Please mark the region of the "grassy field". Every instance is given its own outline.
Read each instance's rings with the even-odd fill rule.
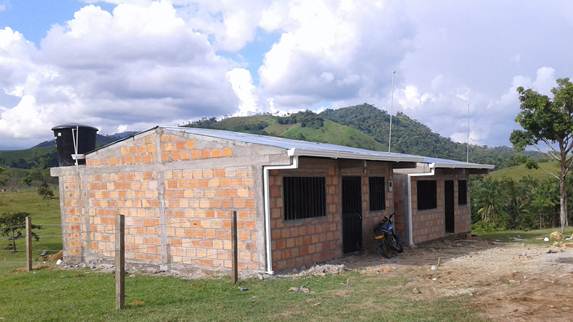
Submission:
[[[557,162],[550,161],[548,162],[539,162],[539,169],[528,169],[524,164],[511,167],[504,168],[492,172],[487,176],[497,179],[507,178],[515,180],[518,180],[526,176],[530,176],[537,179],[544,179],[552,177],[547,172],[558,173],[559,170]]]
[[[84,270],[62,270],[52,265],[45,265],[31,273],[23,272],[23,253],[13,254],[3,251],[0,260],[0,321],[125,321],[130,320],[149,321],[204,320],[234,321],[239,320],[365,320],[392,321],[398,320],[417,321],[471,321],[480,319],[463,297],[431,300],[414,300],[410,290],[401,286],[407,282],[407,276],[363,275],[353,272],[321,277],[289,278],[275,278],[267,280],[249,279],[241,281],[241,286],[249,290],[242,291],[227,279],[213,279],[191,280],[135,274],[126,279],[127,309],[120,312],[114,311],[114,285],[113,274]],[[59,220],[58,200],[42,201],[34,191],[14,193],[0,193],[0,213],[10,211],[29,211],[34,222],[46,225],[40,231],[40,241],[35,243],[34,252],[36,260],[41,249],[52,249],[61,247],[58,228],[46,224],[57,224]],[[303,286],[310,289],[310,293],[291,292],[288,288]],[[24,249],[20,240],[19,249]]]
[[[549,237],[550,234],[555,231],[559,231],[559,228],[552,228],[550,229],[545,229],[525,231],[519,230],[509,230],[490,232],[475,232],[480,238],[505,242],[520,242],[542,244],[546,243],[551,244],[548,242],[544,242],[544,237]],[[564,236],[568,237],[572,236],[573,232],[573,227],[568,227],[565,231]]]
[[[62,248],[61,239],[61,229],[58,225],[60,221],[59,204],[59,199],[43,200],[40,198],[35,190],[31,189],[30,190],[18,192],[0,192],[0,214],[10,212],[29,212],[32,219],[32,223],[42,226],[40,229],[34,230],[41,239],[33,244],[34,260],[38,262],[42,259],[38,256],[43,250],[54,252]],[[0,236],[0,272],[4,269],[13,269],[16,267],[21,267],[25,261],[24,250],[25,243],[23,239],[17,240],[17,252],[13,253],[5,249],[8,243],[5,236]]]

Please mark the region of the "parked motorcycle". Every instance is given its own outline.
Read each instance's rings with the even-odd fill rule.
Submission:
[[[389,217],[385,217],[374,229],[374,239],[378,241],[378,251],[383,257],[387,258],[391,258],[397,253],[403,252],[403,247],[400,241],[398,236],[395,231],[393,220],[394,214]]]

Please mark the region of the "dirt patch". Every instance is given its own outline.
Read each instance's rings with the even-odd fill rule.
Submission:
[[[548,253],[550,246],[494,242],[475,239],[467,240],[440,241],[407,250],[399,256],[392,259],[383,259],[376,256],[351,256],[335,262],[348,268],[360,271],[366,274],[400,275],[406,277],[406,283],[400,287],[410,290],[407,294],[418,299],[442,297],[467,297],[470,303],[488,319],[499,321],[536,321],[541,320],[564,321],[573,321],[573,249],[564,247],[558,248],[550,247],[556,251]]]

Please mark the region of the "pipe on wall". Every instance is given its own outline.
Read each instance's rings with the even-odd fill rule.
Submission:
[[[285,165],[263,166],[263,175],[264,197],[264,208],[265,230],[265,239],[266,261],[266,273],[271,275],[275,273],[272,269],[272,250],[271,227],[270,191],[269,176],[271,170],[296,169],[298,168],[298,156],[292,156],[292,154],[289,150],[289,156],[291,156],[291,164]]]

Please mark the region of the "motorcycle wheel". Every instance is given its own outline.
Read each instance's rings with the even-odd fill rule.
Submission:
[[[391,258],[392,256],[391,252],[385,240],[384,240],[380,242],[378,246],[378,250],[379,254],[385,258]]]
[[[397,236],[395,234],[391,234],[388,238],[389,243],[389,247],[396,251],[396,252],[401,253],[403,252],[403,247]]]

